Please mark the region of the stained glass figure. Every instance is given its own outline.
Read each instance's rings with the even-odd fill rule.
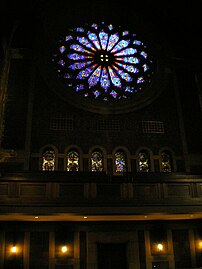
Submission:
[[[98,171],[96,172],[100,171],[103,171],[103,158],[102,153],[98,151],[94,151],[91,156],[91,171],[95,172]]]
[[[55,64],[59,76],[63,79],[67,86],[71,85],[72,90],[85,97],[105,101],[116,101],[124,99],[129,99],[135,95],[151,82],[151,79],[154,72],[154,62],[152,57],[148,51],[147,46],[137,38],[136,34],[132,33],[126,29],[102,22],[101,24],[86,24],[82,27],[78,27],[68,30],[67,35],[58,42],[57,48],[52,60]]]
[[[171,162],[172,164],[171,158],[171,154],[169,152],[165,151],[161,153],[161,168],[162,172],[172,172],[172,167]]]
[[[68,152],[67,157],[67,171],[79,171],[79,155],[77,151],[73,150],[72,150]]]
[[[53,149],[47,149],[43,152],[42,161],[42,171],[54,171],[55,169],[55,153]]]
[[[126,159],[125,155],[123,151],[117,151],[115,154],[115,172],[125,172],[126,170]]]
[[[143,152],[139,152],[138,157],[138,161],[139,171],[142,172],[149,172],[149,154],[147,152],[141,151]]]

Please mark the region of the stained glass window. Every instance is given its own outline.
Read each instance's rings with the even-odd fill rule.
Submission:
[[[144,151],[140,151],[142,152],[139,152],[138,157],[138,163],[139,171],[142,172],[149,172],[149,162],[150,164],[149,156],[148,152]]]
[[[115,172],[125,172],[126,170],[126,160],[125,153],[122,151],[117,151],[115,154]]]
[[[95,172],[98,171],[103,171],[103,158],[102,153],[98,151],[94,151],[91,156],[91,171]]]
[[[67,171],[79,171],[79,155],[77,151],[73,150],[72,150],[68,152],[67,157]]]
[[[66,36],[59,40],[56,51],[52,59],[55,64],[58,76],[62,78],[67,88],[67,92],[70,88],[75,92],[85,97],[105,101],[114,101],[127,99],[133,97],[147,85],[151,82],[151,78],[153,74],[154,67],[153,59],[148,50],[147,46],[138,38],[136,34],[131,32],[120,26],[116,28],[114,25],[103,23],[98,24],[94,23],[68,30]]]
[[[45,171],[54,171],[55,169],[55,153],[53,149],[49,148],[49,149],[44,150],[42,158],[42,170]]]
[[[172,161],[171,158],[171,154],[169,152],[165,151],[164,150],[161,154],[161,168],[162,172],[170,172],[172,171],[172,167],[171,165]]]

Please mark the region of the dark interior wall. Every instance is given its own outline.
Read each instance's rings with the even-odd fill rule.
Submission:
[[[10,71],[8,80],[7,101],[5,115],[5,127],[3,145],[4,148],[20,149],[24,149],[25,145],[26,130],[27,118],[28,100],[30,83],[30,61],[25,59],[12,59],[10,66]]]
[[[161,147],[170,147],[177,154],[181,154],[181,140],[175,95],[171,78],[166,88],[154,102],[143,108],[136,111],[114,115],[104,115],[85,111],[82,107],[79,109],[62,99],[57,94],[57,88],[54,93],[45,82],[41,74],[39,72],[35,90],[32,133],[32,151],[38,152],[40,148],[46,144],[54,144],[62,153],[68,145],[77,144],[84,152],[88,152],[89,148],[95,145],[99,145],[105,148],[110,154],[116,146],[121,146],[126,147],[133,155],[139,147],[149,147],[156,155]],[[142,121],[158,121],[163,122],[164,128],[164,133],[143,133],[142,128]],[[59,115],[64,118],[71,118],[73,123],[72,129],[68,129],[58,130],[51,128],[51,119]],[[118,122],[119,126],[116,130],[99,130],[98,125],[99,120],[110,120]]]

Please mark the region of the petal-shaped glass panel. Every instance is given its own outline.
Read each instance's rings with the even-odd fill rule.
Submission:
[[[111,78],[112,83],[117,87],[121,87],[121,81],[114,71],[113,71],[111,67],[108,67],[110,76]]]
[[[86,47],[92,49],[90,50],[95,50],[95,49],[92,44],[93,43],[90,43],[88,39],[84,37],[77,37],[77,39],[79,42],[80,43]]]
[[[101,66],[99,66],[93,73],[90,77],[89,76],[88,82],[90,86],[91,87],[97,84],[99,80],[101,73]]]
[[[114,33],[116,34],[110,35],[109,40],[108,46],[107,47],[107,51],[109,51],[115,46],[119,39],[119,37],[118,33]]]
[[[129,45],[130,41],[130,40],[125,41],[127,40],[121,40],[113,49],[111,52],[113,53],[127,47]]]
[[[102,30],[99,34],[99,37],[102,48],[104,51],[106,49],[108,38],[108,34],[106,33]]]
[[[88,32],[88,37],[99,51],[100,47],[100,46],[98,38],[96,34],[94,33]]]
[[[129,48],[125,49],[120,52],[115,54],[116,58],[117,56],[128,55],[132,55],[138,52],[137,51],[137,50],[133,48]]]
[[[102,87],[106,90],[110,87],[110,82],[108,74],[106,67],[103,67],[102,74],[100,81]]]

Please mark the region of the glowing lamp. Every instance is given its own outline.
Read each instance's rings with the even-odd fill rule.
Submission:
[[[17,247],[16,246],[12,246],[10,250],[12,254],[18,253],[17,252]]]
[[[61,249],[62,254],[63,253],[67,253],[68,249],[68,247],[66,246],[62,246]]]
[[[158,243],[157,246],[157,250],[159,251],[163,251],[164,247],[162,243]]]

